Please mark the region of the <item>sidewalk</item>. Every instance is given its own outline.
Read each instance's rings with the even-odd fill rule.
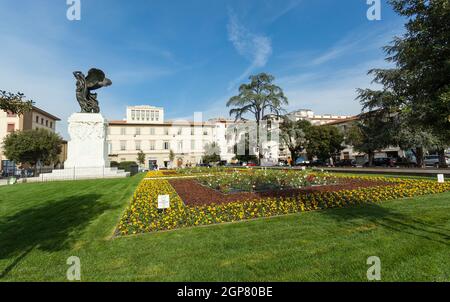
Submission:
[[[443,174],[448,177],[450,177],[450,169],[446,169],[426,168],[422,169],[418,168],[387,168],[381,167],[359,168],[350,168],[352,167],[344,168],[346,167],[340,168],[336,167],[332,168],[328,167],[324,167],[320,169],[327,171],[333,172],[352,173],[356,173],[379,174],[396,174],[401,175],[424,176],[428,176],[432,177],[438,174]]]

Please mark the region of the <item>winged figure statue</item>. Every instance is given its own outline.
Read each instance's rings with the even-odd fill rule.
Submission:
[[[77,81],[76,84],[76,97],[79,104],[81,108],[81,113],[99,113],[100,111],[99,104],[97,98],[97,93],[93,93],[91,92],[100,88],[109,86],[113,83],[110,79],[106,78],[105,73],[99,69],[93,68],[89,70],[87,77],[81,71],[76,71],[73,73]]]

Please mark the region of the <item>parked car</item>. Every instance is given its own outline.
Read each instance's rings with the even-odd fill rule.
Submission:
[[[317,159],[318,160],[314,160],[309,163],[308,166],[315,167],[325,167],[330,165],[327,162]]]
[[[247,165],[249,167],[253,167],[257,166],[257,164],[253,162],[248,162]]]
[[[356,160],[352,159],[343,159],[345,160],[340,160],[335,163],[335,166],[338,167],[356,167],[357,165]]]
[[[206,167],[210,168],[213,166],[211,164],[207,163],[200,163],[195,166],[200,167]]]
[[[384,167],[394,167],[396,164],[396,160],[395,158],[391,158],[386,157],[382,158],[377,158],[373,159],[373,166]],[[364,166],[369,166],[369,162],[366,162]]]
[[[437,168],[438,166],[439,168],[439,155],[429,155],[424,157],[424,162],[425,166],[432,166]],[[450,157],[445,156],[446,164],[449,165],[450,165]]]
[[[306,159],[307,158],[302,157],[298,157],[300,158],[297,158],[295,162],[295,166],[306,166],[311,162]]]
[[[288,166],[288,165],[287,161],[279,161],[278,164],[278,166],[284,167]]]

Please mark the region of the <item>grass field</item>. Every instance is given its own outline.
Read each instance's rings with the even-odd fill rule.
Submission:
[[[115,227],[142,176],[127,179],[28,184],[0,188],[0,281],[66,281],[67,257],[78,256],[81,260],[82,281],[366,281],[367,261],[368,256],[378,256],[381,260],[383,281],[450,281],[450,193],[400,200],[354,208],[325,210],[251,221],[116,238],[112,238]]]

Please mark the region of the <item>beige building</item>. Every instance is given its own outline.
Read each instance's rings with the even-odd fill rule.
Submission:
[[[221,132],[216,130],[221,126],[214,122],[190,121],[164,121],[164,109],[151,106],[132,106],[127,108],[126,119],[119,121],[110,121],[109,124],[107,137],[109,152],[109,160],[118,162],[131,161],[137,162],[137,156],[140,151],[144,152],[146,157],[144,167],[150,167],[156,165],[161,168],[173,166],[173,167],[190,165],[194,165],[200,163],[205,152],[205,146],[214,142],[218,142],[224,139]],[[172,150],[175,156],[172,163],[170,159],[170,151]]]
[[[306,109],[300,109],[287,114],[286,116],[292,120],[295,121],[303,120],[307,120],[311,122],[311,124],[316,125],[322,125],[327,124],[332,122],[336,122],[344,120],[345,120],[352,117],[351,116],[343,115],[330,115],[332,114],[316,115],[312,110]]]
[[[59,118],[39,108],[33,106],[31,111],[19,115],[4,111],[0,111],[0,142],[10,133],[15,131],[19,131],[43,128],[51,131],[55,133],[56,126],[56,122],[61,120]],[[4,156],[3,151],[1,146],[0,148],[0,159],[2,162],[2,168],[8,159]]]

